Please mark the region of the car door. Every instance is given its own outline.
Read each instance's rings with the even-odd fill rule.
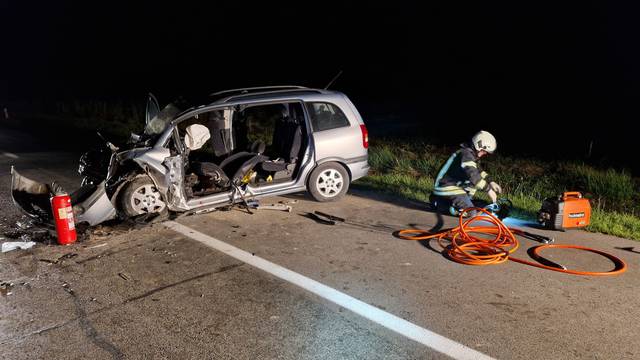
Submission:
[[[146,105],[145,120],[145,125],[148,125],[150,121],[154,118],[158,116],[160,109],[159,104],[155,96],[151,93],[149,93],[148,96]]]

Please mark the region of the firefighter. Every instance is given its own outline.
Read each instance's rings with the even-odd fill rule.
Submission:
[[[461,210],[474,206],[471,199],[478,190],[485,191],[493,203],[497,202],[497,194],[502,192],[501,187],[489,177],[487,173],[481,170],[477,164],[477,160],[488,154],[492,154],[497,149],[497,143],[495,137],[487,131],[481,131],[473,136],[470,143],[461,144],[461,148],[452,154],[440,170],[435,181],[433,193],[438,209],[442,209],[442,205],[446,204],[451,215],[455,216],[459,214]]]

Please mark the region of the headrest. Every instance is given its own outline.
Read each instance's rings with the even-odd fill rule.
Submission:
[[[185,144],[189,150],[197,150],[201,148],[210,138],[210,133],[207,127],[200,124],[194,124],[186,127]]]
[[[281,104],[279,111],[280,111],[282,118],[287,119],[289,118],[289,108],[287,104]]]
[[[266,149],[266,145],[263,141],[257,140],[253,142],[250,149],[251,152],[259,154],[263,154],[264,153]]]

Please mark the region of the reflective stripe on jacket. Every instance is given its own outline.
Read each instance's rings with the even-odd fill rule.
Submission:
[[[477,163],[477,157],[475,151],[467,146],[463,145],[461,149],[453,153],[444,165],[439,172],[434,185],[434,194],[441,196],[452,196],[468,194],[473,196],[477,190],[488,191],[490,181],[486,172],[480,170]]]

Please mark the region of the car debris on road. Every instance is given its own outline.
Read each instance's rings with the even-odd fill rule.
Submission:
[[[4,281],[0,283],[0,295],[4,296],[8,296],[13,294],[12,290],[14,286],[14,284],[10,282],[4,282]]]
[[[290,212],[292,211],[292,206],[288,205],[284,203],[280,202],[276,204],[263,205],[257,200],[253,199],[249,201],[248,200],[247,204],[251,209],[262,210],[272,210]]]
[[[329,214],[323,212],[317,211],[312,212],[314,213],[307,213],[306,216],[307,217],[319,223],[327,225],[336,225],[339,223],[346,223],[346,219]]]
[[[118,273],[118,276],[127,281],[130,280],[130,276],[124,273]]]
[[[51,264],[61,264],[65,261],[76,257],[79,255],[76,253],[68,253],[61,256],[54,260],[48,259],[39,259],[39,261],[44,262]]]
[[[274,210],[290,212],[292,211],[292,207],[290,205],[280,204],[272,204],[268,205],[260,205],[255,208],[258,210]]]
[[[9,241],[7,242],[3,242],[1,247],[2,253],[8,252],[11,251],[18,249],[25,250],[32,248],[36,243],[32,241],[19,241],[11,242],[13,241]]]

